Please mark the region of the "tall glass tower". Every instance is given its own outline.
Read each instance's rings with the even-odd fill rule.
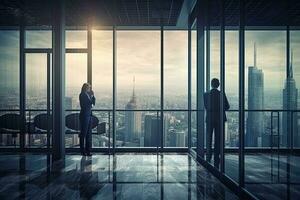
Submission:
[[[263,112],[255,111],[250,110],[261,110],[264,108],[264,75],[262,70],[257,68],[256,44],[254,42],[254,66],[249,66],[248,69],[248,111],[249,109],[247,121],[246,142],[247,147],[256,147],[263,146],[264,128],[264,117]]]
[[[141,113],[133,110],[135,110],[138,108],[136,95],[135,94],[135,77],[133,77],[133,90],[132,95],[130,100],[125,107],[125,110],[127,110],[125,113],[125,142],[130,142],[139,141],[141,134]]]
[[[161,132],[160,117],[155,116],[155,115],[154,115],[149,114],[145,115],[144,136],[144,146],[147,147],[156,147],[161,145],[160,142],[159,135],[160,137]]]
[[[298,90],[296,87],[296,82],[293,76],[293,52],[291,52],[291,59],[289,73],[287,77],[285,82],[285,86],[283,90],[283,110],[297,110]],[[282,141],[280,145],[287,146],[290,136],[293,130],[294,147],[295,146],[299,146],[300,142],[298,130],[297,117],[296,115],[292,116],[293,113],[287,112],[283,112],[282,121],[281,141]]]

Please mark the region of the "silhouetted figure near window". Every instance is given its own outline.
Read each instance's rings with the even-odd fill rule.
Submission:
[[[92,120],[91,116],[92,114],[92,105],[95,105],[95,99],[93,90],[91,89],[91,85],[87,83],[84,83],[80,94],[79,97],[80,105],[81,109],[79,119],[80,117],[80,125],[81,131],[79,136],[80,138],[80,150],[82,155],[84,155],[91,156],[92,138],[92,132],[91,128]]]
[[[223,123],[227,120],[226,116],[225,111],[229,109],[229,104],[226,96],[224,93],[224,114],[223,118],[224,122],[220,123],[220,92],[218,89],[220,83],[218,79],[215,78],[211,80],[211,85],[212,89],[208,92],[204,94],[204,104],[206,111],[206,129],[207,133],[206,138],[207,157],[206,158],[209,163],[211,161],[212,153],[212,136],[214,131],[214,166],[218,168],[219,168],[220,158],[220,131],[222,123]]]

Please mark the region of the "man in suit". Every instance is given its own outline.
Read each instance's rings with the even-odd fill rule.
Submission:
[[[212,153],[212,136],[214,131],[214,166],[219,169],[220,157],[220,144],[221,139],[220,132],[221,127],[227,120],[225,111],[229,110],[229,104],[225,94],[224,93],[223,102],[224,102],[223,111],[224,115],[223,116],[223,121],[221,124],[220,115],[221,111],[220,106],[220,99],[221,93],[218,89],[220,83],[218,79],[215,78],[211,80],[211,85],[212,89],[208,92],[204,94],[204,104],[206,111],[206,131],[207,133],[206,138],[207,156],[206,158],[209,163],[211,161]]]
[[[93,90],[91,89],[91,85],[87,83],[84,83],[82,87],[81,94],[80,92],[79,98],[81,110],[80,111],[80,125],[81,131],[79,136],[80,138],[80,149],[81,153],[83,156],[88,155],[86,156],[91,156],[92,138],[92,129],[91,131],[92,120],[91,115],[92,117],[92,106],[95,105],[95,99]]]

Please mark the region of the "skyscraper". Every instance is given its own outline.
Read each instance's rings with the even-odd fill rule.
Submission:
[[[65,99],[65,108],[68,109],[73,109],[73,98],[69,96],[66,96]]]
[[[164,145],[165,147],[170,145],[169,136],[170,121],[171,115],[169,113],[165,113],[164,115],[163,122],[163,127],[164,141]]]
[[[135,111],[138,107],[137,104],[137,99],[135,93],[135,77],[133,77],[133,91],[132,96],[130,100],[125,107],[125,110],[127,110],[125,113],[125,142],[131,142],[135,140],[140,138],[141,134],[141,112]]]
[[[160,146],[160,140],[161,142],[160,135],[160,130],[161,132],[160,123],[160,117],[158,117],[155,115],[147,114],[146,116],[145,114],[144,135],[144,146],[147,147],[153,147]]]
[[[287,77],[285,82],[285,86],[283,90],[283,110],[297,110],[298,90],[296,87],[296,83],[294,78],[293,75],[293,52],[291,52],[291,60],[289,69],[289,73]],[[298,130],[298,124],[297,113],[295,113],[294,114],[293,119],[291,115],[293,114],[293,113],[287,112],[283,112],[282,117],[282,129],[280,134],[281,136],[282,145],[285,146],[287,145],[293,130],[293,138],[294,146],[299,146],[300,142]]]
[[[248,110],[262,110],[264,107],[264,75],[262,70],[257,68],[256,60],[257,62],[256,53],[256,45],[254,42],[254,66],[249,66],[248,69]],[[264,132],[264,116],[263,112],[249,111],[247,120],[246,141],[246,146],[251,147],[257,147],[263,145],[263,138],[265,137]]]
[[[185,147],[186,145],[186,133],[183,131],[176,131],[176,147]]]

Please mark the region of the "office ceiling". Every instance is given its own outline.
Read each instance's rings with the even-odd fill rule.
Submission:
[[[113,25],[124,26],[159,26],[162,24],[166,26],[175,26],[184,0],[66,0],[66,24],[69,26],[82,26],[88,23],[98,26],[109,26]],[[49,0],[2,0],[0,3],[0,25],[16,25],[20,24],[21,20],[24,20],[27,25],[51,25],[52,16],[55,11],[52,14],[52,5],[53,1]]]
[[[110,26],[114,25],[121,26],[172,26],[175,28],[180,17],[187,15],[192,10],[183,9],[183,5],[194,0],[66,0],[66,26],[84,26],[88,24],[95,26]],[[300,26],[300,0],[245,0],[245,20],[247,26],[284,26],[288,24],[292,26]],[[52,7],[53,0],[0,0],[0,26],[18,26],[22,21],[29,26],[47,26],[51,25],[53,16]],[[226,26],[239,26],[239,0],[225,0],[225,22]],[[211,26],[220,26],[221,0],[208,0],[209,4],[209,21]]]
[[[248,26],[285,26],[288,24],[291,26],[300,26],[300,0],[245,0],[245,25]],[[239,11],[240,4],[240,0],[225,0],[224,9],[225,7],[225,25],[230,26],[238,26],[239,22],[240,10]],[[210,23],[212,26],[216,26],[220,25],[221,9],[221,0],[209,0],[210,19]]]

